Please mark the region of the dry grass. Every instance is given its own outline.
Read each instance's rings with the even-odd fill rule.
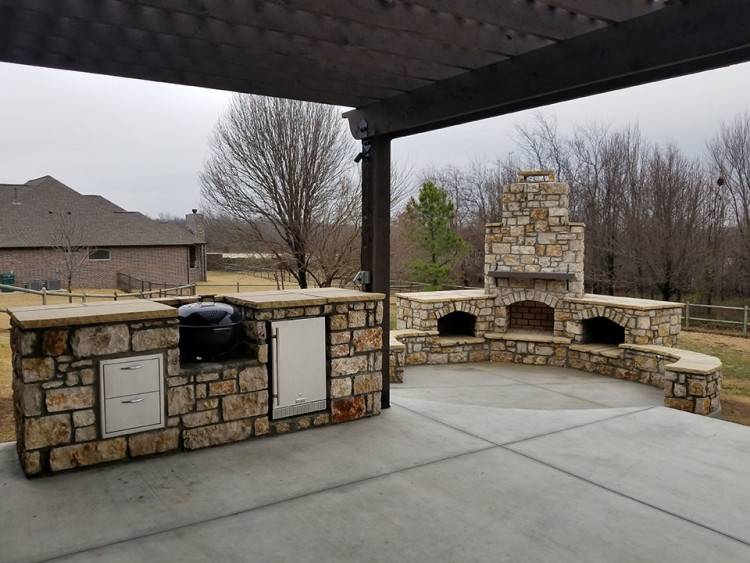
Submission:
[[[265,291],[278,289],[276,282],[272,279],[263,278],[239,272],[209,271],[207,282],[199,283],[197,291],[202,295],[210,294],[233,293],[238,291],[238,283],[240,292]],[[284,289],[293,289],[299,286],[291,282],[284,282]]]
[[[9,338],[9,332],[6,330],[0,330],[0,442],[15,441],[14,419],[12,403],[11,372],[11,358]]]
[[[722,419],[750,426],[750,339],[733,336],[690,331],[681,333],[679,344],[680,347],[719,357],[723,364],[722,403]]]

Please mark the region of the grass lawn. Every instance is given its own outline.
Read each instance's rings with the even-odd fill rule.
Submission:
[[[722,403],[722,411],[721,418],[731,421],[750,426],[750,339],[701,332],[683,331],[680,336],[679,347],[719,357],[723,364]]]

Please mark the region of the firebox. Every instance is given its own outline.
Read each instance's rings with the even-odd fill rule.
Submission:
[[[509,323],[509,328],[514,329],[529,330],[545,332],[553,332],[554,328],[554,309],[544,303],[536,301],[520,301],[510,305],[508,309]]]
[[[445,315],[438,319],[438,331],[441,336],[475,336],[475,327],[476,317],[472,314],[461,311],[455,311]]]
[[[583,343],[618,344],[624,343],[625,339],[625,329],[621,326],[608,318],[604,317],[594,317],[582,321],[583,331]]]

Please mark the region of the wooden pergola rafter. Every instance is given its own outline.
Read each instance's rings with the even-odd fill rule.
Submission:
[[[52,0],[0,0],[0,61],[321,102],[354,108],[345,114],[354,137],[363,141],[363,269],[372,273],[366,289],[388,293],[390,203],[390,143],[393,138],[588,95],[750,60],[750,0]],[[384,315],[383,405],[388,407],[388,310]]]

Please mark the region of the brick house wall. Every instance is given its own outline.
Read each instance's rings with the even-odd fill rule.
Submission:
[[[96,261],[86,260],[74,276],[73,286],[81,288],[115,288],[117,272],[125,273],[152,282],[165,282],[169,285],[182,285],[206,280],[205,254],[203,245],[195,245],[195,268],[189,268],[190,246],[108,247],[111,252],[111,259],[107,261]],[[54,249],[0,249],[0,272],[14,272],[16,276],[16,283],[20,285],[32,280],[60,280],[64,287],[66,283],[66,272],[61,252]]]

